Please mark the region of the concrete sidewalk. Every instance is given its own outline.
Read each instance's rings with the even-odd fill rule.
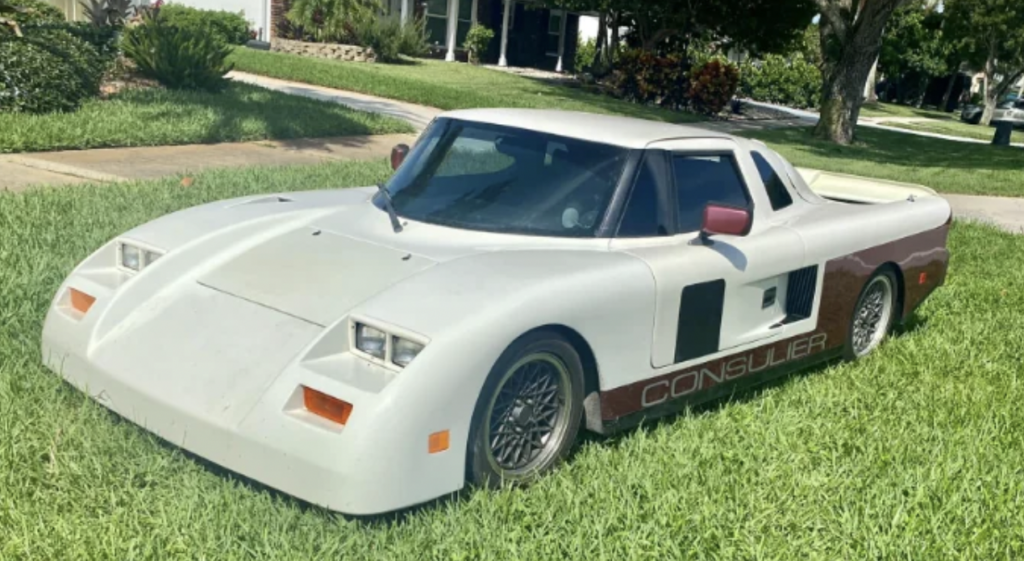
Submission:
[[[150,147],[117,148],[31,153],[0,156],[0,190],[20,191],[35,185],[71,185],[87,182],[109,182],[151,178],[225,167],[313,164],[328,160],[358,160],[386,158],[395,144],[414,142],[414,135],[376,135],[294,140]]]
[[[236,71],[232,71],[226,76],[230,79],[284,93],[345,105],[353,109],[369,112],[385,114],[408,122],[415,127],[417,131],[422,131],[442,110],[435,108],[358,93],[297,82],[283,80]]]

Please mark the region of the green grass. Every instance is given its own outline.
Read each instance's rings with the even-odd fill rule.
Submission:
[[[216,94],[155,89],[124,91],[108,100],[93,99],[74,113],[37,115],[0,113],[0,153],[131,146],[148,146],[391,133],[412,131],[411,126],[394,118],[352,110],[340,105],[275,92],[243,84],[231,84],[226,91]]]
[[[944,120],[954,119],[957,118],[957,113],[948,113],[936,110],[919,108],[891,103],[876,102],[864,104],[861,109],[861,116],[874,118],[895,117],[926,118]]]
[[[818,140],[810,136],[810,129],[792,128],[745,132],[744,135],[763,140],[797,166],[925,185],[943,193],[1024,197],[1024,150],[930,138],[862,127],[857,130],[857,141],[851,146],[842,146]]]
[[[973,125],[959,121],[946,120],[948,121],[937,121],[902,123],[885,123],[885,125],[897,128],[956,136],[987,141],[991,142],[995,133],[995,128],[978,125]],[[1017,143],[1024,143],[1024,131],[1014,130],[1011,141]]]
[[[612,438],[587,440],[562,469],[527,490],[472,491],[394,519],[350,520],[241,481],[202,463],[107,412],[40,366],[39,334],[52,294],[69,270],[101,243],[130,227],[181,207],[240,194],[370,183],[388,173],[383,161],[293,168],[229,170],[198,174],[191,188],[180,188],[177,179],[0,195],[0,457],[0,559],[250,559],[683,559],[1012,559],[1024,556],[1024,407],[1024,268],[1024,237],[957,222],[951,235],[952,263],[948,283],[921,308],[909,329],[862,362],[820,368],[767,389]]]
[[[230,58],[236,70],[278,78],[369,94],[448,110],[487,107],[544,108],[624,115],[668,122],[690,122],[700,120],[696,115],[627,103],[608,96],[470,65],[420,59],[403,64],[373,64],[333,61],[238,47]]]

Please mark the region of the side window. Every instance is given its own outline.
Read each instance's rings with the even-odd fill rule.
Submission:
[[[493,173],[506,169],[515,164],[514,157],[499,152],[495,144],[495,136],[484,131],[473,131],[469,130],[455,140],[436,172],[436,177],[449,177]]]
[[[726,155],[686,155],[678,154],[673,157],[674,174],[677,188],[679,232],[700,231],[704,207],[710,202],[714,202],[741,207],[749,207],[750,200],[737,166],[733,157]]]
[[[642,165],[623,213],[619,227],[617,237],[651,237],[667,235],[667,231],[660,218],[657,186],[652,162],[648,157]]]
[[[793,202],[792,198],[780,176],[767,160],[759,153],[755,151],[750,151],[769,198],[773,209],[777,211],[790,206]]]

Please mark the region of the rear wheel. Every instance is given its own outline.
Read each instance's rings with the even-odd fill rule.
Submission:
[[[896,281],[892,273],[886,270],[875,273],[867,283],[860,295],[852,317],[844,353],[847,359],[854,360],[870,354],[880,344],[891,328],[895,316],[894,311],[896,299]]]
[[[538,332],[519,339],[504,352],[490,373],[476,405],[470,437],[467,461],[467,474],[474,483],[495,487],[506,481],[516,484],[529,482],[556,467],[569,452],[577,435],[582,415],[583,387],[583,369],[579,356],[567,340],[554,332]]]

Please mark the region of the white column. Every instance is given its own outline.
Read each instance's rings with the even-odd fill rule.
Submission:
[[[454,62],[457,36],[459,0],[448,0],[448,5],[449,9],[447,25],[447,51],[445,59],[448,62]]]
[[[410,6],[409,5],[412,0],[400,0],[401,4],[400,11],[400,19],[403,26],[407,24],[409,19]]]
[[[478,0],[472,0],[471,13],[471,25],[474,25],[478,23],[478,14],[477,16],[478,8]]]
[[[563,59],[565,39],[567,21],[568,13],[564,10],[561,12],[558,49],[558,58],[556,66],[556,72],[560,73],[563,72]]]
[[[500,50],[499,67],[508,67],[506,55],[508,38],[508,29],[513,0],[504,0],[504,6],[502,24],[502,32]]]

